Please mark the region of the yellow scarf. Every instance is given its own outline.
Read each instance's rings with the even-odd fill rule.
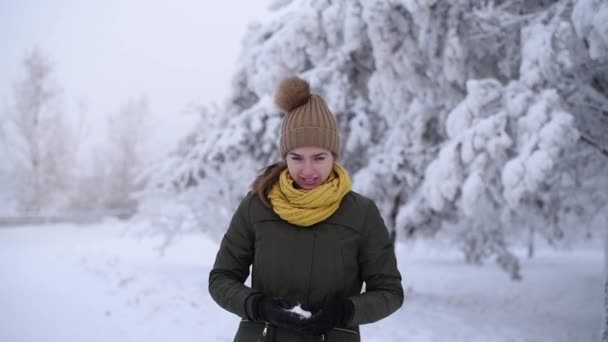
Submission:
[[[337,210],[343,198],[351,189],[351,180],[348,171],[335,162],[333,171],[325,182],[319,186],[311,190],[298,189],[293,186],[294,182],[287,169],[282,172],[280,176],[279,181],[274,184],[268,196],[274,211],[283,219],[295,225],[307,227],[311,226],[328,218]]]

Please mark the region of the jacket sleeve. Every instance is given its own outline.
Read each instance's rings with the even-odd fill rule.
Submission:
[[[209,275],[209,291],[213,299],[226,310],[246,319],[253,319],[251,304],[252,295],[260,292],[243,285],[248,276],[254,255],[255,236],[249,220],[249,210],[250,194],[241,203],[232,218],[228,229],[223,238],[212,270]]]
[[[365,292],[359,295],[350,297],[354,304],[353,320],[349,324],[354,325],[372,323],[388,316],[401,307],[404,297],[400,273],[398,269],[393,245],[383,220],[374,202],[370,200],[367,210],[363,231],[365,232],[359,256],[359,263],[362,277],[365,284]]]

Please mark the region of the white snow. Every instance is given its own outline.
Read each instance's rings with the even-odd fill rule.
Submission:
[[[526,166],[521,158],[515,158],[506,163],[502,172],[501,177],[505,190],[504,196],[508,204],[512,207],[516,207],[518,203],[525,193],[524,183],[524,178],[526,174]]]
[[[207,292],[207,279],[217,248],[217,243],[201,234],[181,235],[161,258],[154,248],[160,242],[151,238],[139,240],[127,232],[128,223],[108,221],[103,224],[87,226],[58,225],[0,228],[0,340],[14,342],[63,341],[231,341],[239,319],[216,305]],[[602,308],[603,254],[600,247],[557,253],[539,247],[535,259],[522,259],[522,282],[512,282],[504,272],[492,265],[477,267],[464,264],[459,253],[419,242],[415,244],[399,243],[396,248],[406,294],[405,304],[399,311],[385,320],[361,327],[365,342],[393,341],[427,342],[448,340],[457,342],[598,341]]]
[[[462,134],[466,129],[470,128],[473,120],[471,110],[469,109],[467,101],[462,101],[453,109],[447,117],[445,125],[447,135],[451,138],[455,138]]]
[[[465,215],[472,216],[476,213],[476,209],[479,208],[479,203],[485,200],[484,191],[485,191],[485,187],[483,183],[483,179],[479,173],[473,172],[467,179],[464,183],[462,187],[462,209]]]
[[[298,314],[299,315],[304,319],[310,318],[312,315],[313,314],[309,311],[303,309],[299,303],[298,305],[297,305],[286,311]]]
[[[608,5],[605,1],[589,0],[581,0],[575,2],[571,16],[572,22],[577,34],[581,37],[586,39],[589,45],[589,53],[591,58],[596,59],[604,57],[608,54]]]
[[[582,37],[586,36],[592,28],[592,23],[594,16],[596,12],[596,1],[592,0],[579,0],[574,4],[573,9],[571,15],[572,22],[575,29],[578,35]]]

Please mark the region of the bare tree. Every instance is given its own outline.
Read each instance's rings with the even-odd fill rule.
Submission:
[[[72,133],[64,115],[58,106],[59,88],[51,79],[53,68],[48,58],[35,48],[23,60],[25,77],[14,85],[14,103],[8,107],[2,129],[6,146],[7,157],[15,176],[15,197],[19,208],[22,212],[33,214],[60,208],[66,191],[76,151]]]
[[[97,152],[95,163],[98,174],[90,178],[98,183],[96,187],[100,189],[101,203],[106,209],[115,210],[126,216],[130,215],[136,210],[137,204],[134,193],[142,188],[143,182],[139,177],[143,170],[146,139],[146,134],[149,111],[148,102],[144,97],[139,99],[127,101],[115,115],[109,117],[107,141]]]

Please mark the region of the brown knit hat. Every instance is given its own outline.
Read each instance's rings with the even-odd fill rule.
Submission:
[[[336,120],[323,98],[319,95],[311,94],[309,82],[296,77],[289,77],[280,81],[275,97],[275,103],[285,114],[282,122],[280,142],[280,152],[283,160],[289,151],[299,147],[312,146],[325,148],[332,152],[337,159],[340,154],[340,148],[339,133]]]

